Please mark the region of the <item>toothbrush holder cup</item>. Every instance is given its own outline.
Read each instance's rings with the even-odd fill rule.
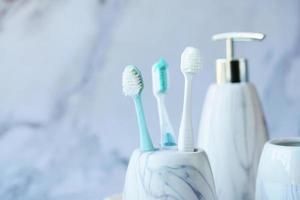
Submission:
[[[300,138],[286,138],[284,139],[275,139],[270,141],[265,144],[263,152],[260,161],[257,180],[256,193],[256,200],[279,200],[283,199],[290,200],[300,200]]]
[[[199,199],[215,200],[216,198],[213,176],[209,162],[205,151],[201,149],[198,149],[193,152],[180,152],[176,150],[159,150],[148,152],[143,152],[139,150],[135,150],[132,155],[128,166],[123,194],[123,200],[145,200],[168,199],[178,199],[201,200]]]

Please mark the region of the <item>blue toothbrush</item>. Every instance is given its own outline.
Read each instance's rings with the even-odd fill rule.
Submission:
[[[124,68],[122,80],[123,92],[125,96],[129,96],[133,97],[137,114],[140,136],[140,149],[143,151],[153,151],[154,149],[150,135],[149,135],[147,126],[143,109],[141,97],[141,93],[143,89],[144,85],[142,75],[140,71],[137,67],[130,65]]]
[[[169,119],[168,113],[165,104],[165,96],[167,92],[168,88],[168,65],[164,59],[160,59],[158,62],[153,65],[152,70],[152,77],[153,93],[157,100],[159,117],[161,136],[161,147],[164,148],[172,148],[176,146],[175,137],[174,133],[173,128]]]

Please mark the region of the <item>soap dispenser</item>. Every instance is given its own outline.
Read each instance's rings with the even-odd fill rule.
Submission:
[[[225,33],[214,35],[212,39],[215,41],[222,40],[226,40],[226,59],[218,59],[216,62],[216,83],[212,84],[209,88],[205,101],[201,118],[198,141],[198,146],[202,148],[207,152],[211,165],[214,176],[217,195],[218,199],[227,200],[254,200],[255,196],[255,183],[260,156],[264,145],[268,138],[267,130],[262,109],[255,86],[249,82],[248,77],[247,59],[234,58],[234,43],[238,41],[259,41],[263,39],[265,35],[258,33],[234,32],[232,33]]]

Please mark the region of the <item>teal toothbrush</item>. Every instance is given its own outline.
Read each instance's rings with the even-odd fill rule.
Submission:
[[[130,96],[132,97],[134,101],[137,114],[140,136],[140,149],[143,151],[153,151],[154,149],[148,130],[146,122],[142,104],[141,95],[144,85],[142,75],[140,71],[137,67],[130,65],[124,68],[122,80],[123,92],[125,96]]]
[[[152,70],[152,77],[153,93],[157,100],[159,117],[161,136],[161,147],[164,148],[171,148],[176,146],[175,137],[174,133],[173,128],[169,119],[168,113],[165,104],[165,96],[167,92],[169,83],[168,82],[168,65],[164,59],[160,59],[158,62],[153,65]]]

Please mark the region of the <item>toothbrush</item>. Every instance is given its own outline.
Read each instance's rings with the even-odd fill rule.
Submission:
[[[154,149],[148,130],[144,114],[141,97],[141,93],[143,89],[144,85],[142,75],[140,71],[137,67],[130,65],[126,67],[125,68],[123,72],[122,81],[123,92],[125,96],[129,96],[133,98],[134,101],[137,114],[140,136],[140,149],[143,151],[153,151]]]
[[[192,107],[191,103],[192,87],[192,79],[195,74],[201,69],[201,59],[199,50],[193,47],[187,47],[183,52],[181,56],[181,70],[184,76],[185,82],[185,88],[184,97],[183,110],[181,122],[179,131],[178,148],[179,151],[188,152],[193,152],[194,150],[194,142],[192,126]]]
[[[157,100],[158,109],[160,126],[161,138],[161,147],[164,148],[171,148],[175,146],[176,146],[175,138],[173,128],[170,122],[169,118],[165,104],[165,96],[167,92],[168,88],[168,65],[164,59],[160,59],[159,61],[152,66],[152,77],[153,93]]]

